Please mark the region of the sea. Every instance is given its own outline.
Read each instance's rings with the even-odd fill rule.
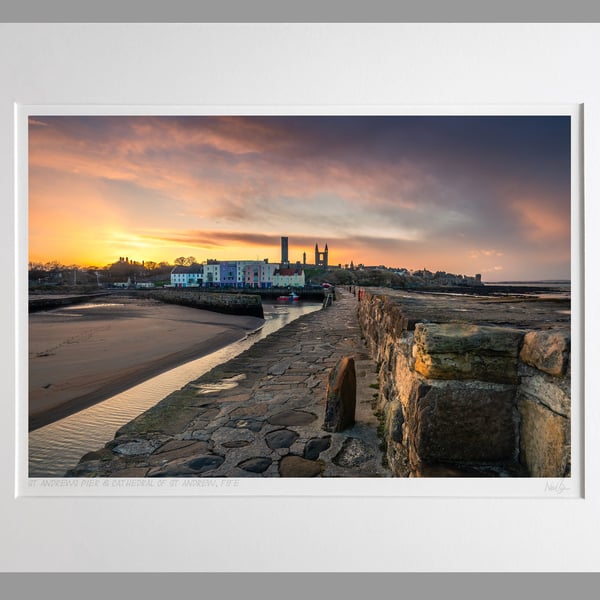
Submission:
[[[537,281],[509,281],[485,282],[485,287],[489,290],[498,290],[498,294],[521,294],[534,295],[540,298],[551,299],[555,298],[560,299],[570,298],[571,294],[571,281],[567,280],[539,280]]]
[[[161,374],[88,408],[29,433],[28,438],[29,477],[63,477],[68,470],[76,465],[81,457],[88,452],[99,449],[112,439],[119,428],[159,402],[168,395],[217,366],[226,362],[252,346],[255,342],[282,328],[301,316],[321,309],[322,304],[306,302],[285,304],[263,302],[265,323],[259,330],[250,333],[244,338],[217,351],[186,363]],[[80,304],[77,311],[86,310],[86,305]]]

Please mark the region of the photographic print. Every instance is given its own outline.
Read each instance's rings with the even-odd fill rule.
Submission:
[[[573,118],[571,114],[248,115],[65,115],[28,113],[28,339],[27,458],[29,479],[219,480],[219,487],[251,478],[384,479],[456,478],[567,479],[571,476],[571,329]]]

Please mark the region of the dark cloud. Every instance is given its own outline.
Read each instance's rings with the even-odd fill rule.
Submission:
[[[530,261],[532,271],[542,252],[551,255],[569,247],[570,191],[570,122],[568,117],[526,116],[292,116],[234,117],[182,116],[162,117],[144,116],[37,116],[30,118],[30,166],[35,186],[41,185],[41,168],[63,177],[66,189],[71,177],[86,177],[101,195],[107,213],[117,215],[132,229],[158,231],[157,238],[179,243],[226,249],[228,245],[278,246],[279,232],[293,236],[299,246],[314,247],[315,240],[325,238],[357,256],[395,257],[417,252],[440,256],[491,247],[521,251],[521,261]]]
[[[169,242],[175,242],[193,246],[198,246],[210,248],[223,247],[234,244],[244,244],[254,246],[273,246],[279,244],[280,237],[273,235],[258,234],[240,231],[204,230],[187,230],[189,231],[171,232],[167,232],[163,234],[144,234],[145,238]]]

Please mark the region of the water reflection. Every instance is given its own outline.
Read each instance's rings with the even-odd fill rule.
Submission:
[[[319,309],[321,305],[306,303],[295,305],[271,305],[264,302],[265,324],[259,331],[251,333],[242,340],[201,358],[189,362],[144,382],[91,407],[51,424],[29,433],[29,477],[62,477],[68,469],[72,468],[86,452],[97,449],[113,438],[116,430],[170,394],[214,367],[235,357],[256,342],[301,316]]]

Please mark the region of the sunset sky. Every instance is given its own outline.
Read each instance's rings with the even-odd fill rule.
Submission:
[[[280,259],[280,237],[289,237],[289,259],[314,261],[314,245],[329,246],[329,264],[358,263],[467,274],[481,273],[484,281],[570,278],[570,117],[334,116],[311,117],[41,116],[29,117],[29,260],[39,262],[104,266],[125,256],[138,261],[173,262],[177,256],[194,256],[201,262],[207,259]]]

